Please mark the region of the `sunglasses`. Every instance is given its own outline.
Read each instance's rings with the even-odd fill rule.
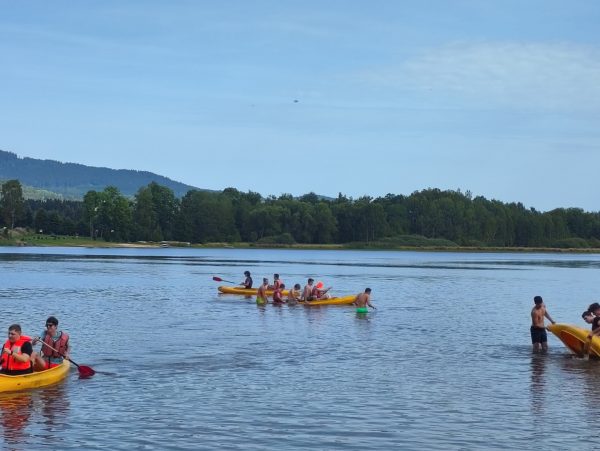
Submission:
[[[49,323],[48,322],[45,326],[46,328],[50,327],[55,326],[55,324]]]

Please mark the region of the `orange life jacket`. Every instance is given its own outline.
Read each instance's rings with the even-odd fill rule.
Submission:
[[[49,345],[47,346],[42,345],[41,350],[43,354],[44,358],[63,358],[68,350],[68,345],[69,335],[65,332],[61,330],[59,340],[54,341],[52,336],[46,332],[42,343]],[[50,347],[54,348],[55,350],[51,349]]]
[[[2,361],[2,369],[10,371],[27,370],[31,367],[31,361],[23,362],[18,361],[14,359],[14,355],[3,354]],[[4,344],[3,348],[11,349],[14,353],[14,349],[18,347],[19,351],[15,354],[22,355],[21,348],[24,343],[32,341],[30,337],[22,335],[14,344],[7,340]]]

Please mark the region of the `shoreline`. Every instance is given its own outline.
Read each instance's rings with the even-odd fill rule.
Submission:
[[[558,248],[536,247],[486,247],[478,246],[474,247],[460,246],[392,246],[388,247],[372,246],[362,243],[357,246],[338,244],[307,245],[303,244],[281,245],[256,245],[252,243],[225,243],[221,242],[201,244],[195,244],[171,241],[153,242],[109,242],[85,238],[63,237],[52,237],[34,238],[25,236],[20,239],[0,239],[0,247],[75,247],[98,248],[171,248],[242,249],[277,249],[300,250],[348,250],[383,251],[438,252],[491,253],[553,253],[576,254],[600,254],[600,248]]]

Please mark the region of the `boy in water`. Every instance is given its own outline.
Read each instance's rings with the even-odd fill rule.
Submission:
[[[375,309],[377,308],[370,303],[370,299],[371,289],[367,287],[364,292],[357,295],[353,303],[356,307],[356,313],[367,313],[368,311],[367,305],[372,308]]]
[[[280,304],[284,302],[283,297],[283,289],[285,288],[285,284],[282,283],[276,287],[273,292],[272,298],[274,303]]]
[[[544,318],[547,318],[553,325],[555,322],[548,313],[545,305],[541,296],[534,296],[534,306],[531,312],[532,324],[530,330],[532,343],[534,352],[539,352],[541,350],[545,352],[548,350],[546,329],[544,322]]]
[[[263,282],[261,286],[258,288],[257,293],[256,301],[257,305],[263,305],[267,303],[267,289],[269,284],[268,282],[268,278],[263,278]]]

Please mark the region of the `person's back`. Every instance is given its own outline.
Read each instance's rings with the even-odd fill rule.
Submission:
[[[374,309],[376,308],[370,303],[370,295],[372,290],[370,288],[366,288],[364,292],[357,295],[353,303],[357,307],[356,310],[357,313],[367,313],[368,311],[367,305]]]
[[[531,339],[532,341],[533,351],[539,351],[540,349],[546,352],[548,348],[547,341],[547,336],[544,322],[544,318],[549,319],[554,324],[555,322],[550,316],[548,312],[541,296],[534,296],[534,306],[531,311],[532,324],[530,328]]]
[[[311,278],[309,278],[307,284],[304,288],[302,294],[301,300],[304,301],[310,301],[314,299],[312,294],[313,292],[313,284],[314,280]]]
[[[267,296],[268,280],[267,278],[263,278],[263,284],[258,288],[257,292],[256,303],[260,305],[266,304],[267,302]]]

